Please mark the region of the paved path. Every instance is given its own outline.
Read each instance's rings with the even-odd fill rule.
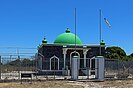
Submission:
[[[79,82],[73,81],[69,81],[68,84],[73,85],[79,85],[84,87],[85,88],[104,88],[102,86],[95,82]]]
[[[104,88],[102,86],[97,83],[92,82],[92,84],[94,87],[95,88]]]

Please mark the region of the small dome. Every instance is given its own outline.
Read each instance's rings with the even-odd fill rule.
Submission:
[[[71,33],[70,32],[69,28],[67,28],[66,33],[63,33],[58,36],[57,37],[54,42],[56,44],[75,44],[75,34]],[[77,35],[76,37],[76,44],[82,44],[82,43],[79,37]]]
[[[105,45],[105,43],[103,39],[100,43],[100,45]]]
[[[47,42],[46,38],[45,36],[43,41],[42,39],[42,44],[46,44]]]

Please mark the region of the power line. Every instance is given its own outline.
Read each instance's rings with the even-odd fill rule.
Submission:
[[[0,49],[36,49],[38,48],[34,48],[22,47],[0,47]]]

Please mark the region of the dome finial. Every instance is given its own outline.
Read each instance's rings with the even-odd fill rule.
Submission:
[[[65,32],[68,33],[70,33],[70,31],[68,27]]]
[[[46,37],[44,35],[44,40],[42,40],[42,43],[45,44],[47,43]]]
[[[105,45],[105,44],[104,40],[101,40],[100,45]]]

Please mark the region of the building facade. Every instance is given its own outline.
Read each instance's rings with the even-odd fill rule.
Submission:
[[[54,42],[53,44],[48,44],[46,38],[44,38],[43,42],[42,40],[42,44],[38,47],[38,70],[41,71],[55,71],[57,72],[68,69],[69,70],[71,69],[72,61],[72,57],[76,55],[77,56],[80,58],[80,63],[79,67],[81,68],[85,68],[89,66],[89,60],[86,58],[92,58],[92,57],[101,55],[104,56],[105,52],[105,43],[103,41],[99,44],[95,45],[91,44],[83,44],[78,36],[77,35],[75,39],[75,34],[71,33],[69,29],[67,27],[67,30],[63,33],[58,36],[57,37]],[[94,67],[93,63],[92,66]],[[101,49],[101,54],[100,52]],[[76,45],[75,43],[76,41]]]

